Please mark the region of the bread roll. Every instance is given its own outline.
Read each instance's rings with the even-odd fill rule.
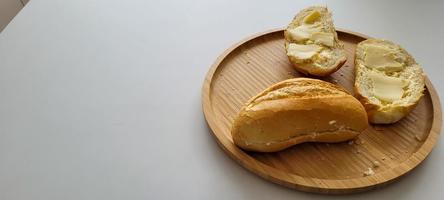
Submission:
[[[364,108],[357,99],[350,95],[343,89],[333,84],[321,80],[306,78],[294,78],[275,84],[251,99],[246,104],[235,119],[232,128],[232,136],[235,144],[244,149],[253,151],[264,152],[271,152],[278,151],[303,142],[339,142],[351,139],[359,135],[368,125],[366,112]]]
[[[377,124],[388,124],[396,122],[405,116],[416,106],[423,94],[425,84],[425,80],[422,68],[407,51],[398,45],[386,40],[376,39],[368,39],[358,44],[356,49],[355,62],[355,93],[366,109],[368,114],[369,122]]]
[[[317,76],[326,76],[338,70],[346,61],[346,55],[343,46],[338,39],[338,37],[333,22],[331,14],[326,7],[314,6],[305,9],[299,12],[288,26],[284,32],[286,42],[285,47],[289,61],[293,64],[294,68],[300,72]]]

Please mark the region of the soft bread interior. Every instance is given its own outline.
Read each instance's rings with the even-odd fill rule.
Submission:
[[[365,98],[366,103],[370,104],[377,107],[376,114],[383,115],[394,115],[391,120],[373,121],[379,123],[391,123],[398,120],[406,114],[402,109],[416,104],[423,94],[424,88],[424,77],[422,69],[408,53],[398,45],[388,41],[375,39],[370,39],[360,43],[357,47],[355,61],[356,69],[355,86],[358,93]]]
[[[339,41],[332,20],[331,14],[326,7],[314,6],[305,9],[298,13],[291,23],[290,23],[285,32],[287,54],[291,62],[304,71],[308,73],[314,72],[309,69],[315,67],[322,70],[326,70],[335,68],[345,62],[346,58],[343,46]],[[319,48],[311,48],[312,51],[307,52],[306,49],[299,46],[315,46]],[[314,75],[319,75],[315,73]]]

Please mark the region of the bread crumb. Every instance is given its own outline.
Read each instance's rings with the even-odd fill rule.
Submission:
[[[340,73],[340,76],[344,76],[344,74],[342,73]]]
[[[380,158],[384,161],[386,158],[384,157]]]
[[[336,120],[331,120],[330,122],[329,120],[329,125],[332,125],[336,123]]]
[[[381,164],[377,161],[373,161],[373,166],[374,168],[378,168],[380,165]]]
[[[348,143],[349,145],[353,145],[354,143],[353,139],[352,141],[351,139]]]
[[[417,141],[422,141],[423,139],[422,138],[418,133],[417,135],[416,133],[415,138]]]
[[[355,151],[356,154],[360,154],[361,152],[359,149]]]
[[[375,174],[373,170],[371,169],[373,168],[369,168],[365,171],[364,172],[364,176],[370,176]]]

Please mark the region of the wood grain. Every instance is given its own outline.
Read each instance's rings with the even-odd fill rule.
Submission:
[[[23,6],[20,0],[0,0],[0,32],[2,32],[2,31],[16,15],[23,7]]]
[[[354,141],[334,144],[316,143],[304,143],[276,153],[258,153],[244,151],[233,144],[230,131],[231,123],[243,104],[250,98],[273,84],[289,78],[304,76],[294,70],[289,62],[284,49],[283,29],[277,29],[251,36],[228,49],[218,58],[209,71],[204,82],[202,94],[203,108],[207,122],[220,146],[227,154],[247,169],[270,181],[292,188],[310,192],[327,193],[349,193],[362,191],[386,184],[405,174],[422,162],[431,151],[440,133],[441,125],[441,109],[438,97],[430,81],[426,80],[427,89],[424,96],[414,110],[406,117],[394,125],[372,125]],[[345,45],[348,59],[342,68],[330,76],[322,79],[342,86],[353,94],[354,72],[354,52],[356,44],[369,37],[362,34],[339,30],[338,35]],[[363,176],[370,167],[376,174],[369,176]]]

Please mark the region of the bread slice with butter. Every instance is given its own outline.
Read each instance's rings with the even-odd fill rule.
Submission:
[[[317,76],[326,76],[338,70],[346,61],[346,55],[343,46],[338,39],[336,31],[334,27],[331,14],[326,7],[314,6],[305,9],[299,12],[288,26],[284,32],[285,40],[286,40],[285,47],[287,55],[294,68],[300,72]]]
[[[342,142],[356,137],[367,128],[368,124],[367,115],[363,106],[359,101],[339,86],[321,80],[306,78],[295,78],[283,81],[271,86],[248,101],[241,109],[238,115],[234,120],[231,131],[234,143],[241,148],[252,151],[267,152],[275,152],[303,142]]]
[[[368,114],[369,122],[377,124],[388,124],[397,122],[405,116],[416,106],[423,94],[425,83],[423,71],[421,67],[408,52],[398,45],[386,40],[376,39],[369,39],[358,43],[355,54],[355,92],[358,98],[364,106]]]

